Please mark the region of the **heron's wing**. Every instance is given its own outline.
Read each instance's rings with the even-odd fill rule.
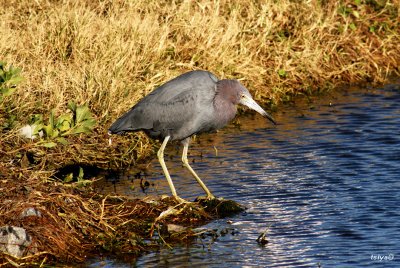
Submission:
[[[169,81],[156,89],[149,94],[138,103],[149,102],[168,103],[178,96],[178,95],[185,94],[185,92],[197,90],[206,90],[215,91],[215,86],[219,79],[211,73],[207,71],[198,70],[185,73]]]
[[[149,114],[153,123],[152,129],[162,136],[170,135],[172,140],[181,140],[198,132],[202,132],[207,126],[205,125],[212,117],[214,111],[213,102],[215,95],[213,88],[197,88],[199,89],[185,91],[171,99],[166,103],[147,103],[148,109],[144,110],[153,110]]]
[[[189,132],[196,127],[193,125],[196,120],[192,120],[201,113],[208,110],[207,105],[211,105],[216,92],[216,84],[218,80],[214,75],[206,71],[192,71],[179,76],[156,89],[144,98],[116,121],[108,130],[112,133],[116,133],[128,131],[145,130],[151,130],[158,132],[162,135],[180,130],[180,132]],[[184,124],[188,130],[183,130]],[[192,125],[187,123],[192,121]]]

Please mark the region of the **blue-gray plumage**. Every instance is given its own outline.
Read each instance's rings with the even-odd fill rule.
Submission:
[[[187,152],[190,139],[193,135],[220,129],[235,117],[238,103],[255,110],[275,123],[272,117],[261,108],[252,98],[248,90],[236,80],[220,80],[210,72],[204,71],[192,71],[181,75],[159,87],[145,97],[112,124],[109,130],[109,134],[118,134],[126,132],[142,130],[151,137],[164,140],[158,152],[158,157],[174,197],[181,200],[177,195],[163,158],[165,146],[169,140],[179,140],[183,142],[184,146],[182,157],[182,161],[203,188],[209,199],[214,197],[189,164],[187,158]]]

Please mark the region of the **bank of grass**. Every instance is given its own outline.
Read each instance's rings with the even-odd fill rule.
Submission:
[[[164,1],[26,1],[0,0],[0,60],[21,68],[25,79],[10,96],[4,98],[0,112],[0,147],[1,203],[11,200],[22,207],[37,205],[47,212],[55,229],[62,230],[64,238],[54,244],[47,244],[35,226],[30,224],[33,237],[39,239],[38,252],[47,252],[34,260],[51,256],[65,260],[81,261],[83,255],[75,253],[80,250],[92,250],[101,246],[98,238],[83,231],[107,233],[119,224],[112,221],[102,224],[101,213],[117,213],[123,219],[125,212],[106,211],[100,209],[106,198],[89,194],[90,189],[80,191],[48,179],[58,168],[73,163],[86,164],[106,168],[117,168],[143,161],[154,153],[154,143],[141,134],[115,138],[113,145],[107,146],[107,128],[111,122],[158,85],[188,70],[199,69],[209,70],[221,78],[235,78],[240,80],[265,107],[273,107],[299,94],[312,94],[345,84],[363,82],[382,82],[391,74],[399,75],[400,49],[400,1],[368,0],[322,1]],[[18,137],[17,129],[26,124],[33,114],[42,114],[47,121],[52,108],[56,116],[65,113],[71,99],[80,104],[88,104],[98,124],[92,133],[67,137],[68,145],[58,144],[52,148],[43,147],[38,140],[30,141]],[[57,198],[66,196],[79,200],[75,208],[86,213],[76,213],[78,218],[89,214],[94,215],[93,220],[81,221],[81,228],[75,228],[68,219],[51,217],[57,213],[57,206],[42,205],[54,202],[63,209]],[[0,209],[0,224],[18,224],[16,211],[3,204]],[[121,205],[131,201],[121,197]],[[85,204],[96,204],[89,211]],[[23,191],[25,185],[29,185],[31,191]],[[154,220],[155,215],[142,214]],[[139,247],[131,247],[132,251],[144,249]],[[85,238],[87,243],[76,242]],[[132,209],[138,217],[141,213]],[[107,236],[113,241],[116,236]],[[29,226],[23,222],[18,225]]]

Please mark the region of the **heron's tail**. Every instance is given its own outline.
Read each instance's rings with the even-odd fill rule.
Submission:
[[[109,134],[121,134],[127,132],[131,132],[138,131],[151,128],[153,126],[153,122],[149,116],[149,112],[141,107],[136,106],[116,120],[110,127],[108,131]]]
[[[122,134],[126,132],[134,131],[136,130],[133,125],[133,122],[129,113],[126,113],[115,121],[109,128],[108,131],[109,134]]]

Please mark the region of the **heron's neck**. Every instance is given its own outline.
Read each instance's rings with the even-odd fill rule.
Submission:
[[[217,86],[217,92],[215,97],[214,100],[215,122],[218,122],[218,125],[221,125],[221,127],[228,123],[235,117],[237,109],[237,105],[235,105],[229,95],[230,92],[229,89],[224,87],[226,85],[222,84]],[[224,80],[220,81],[218,82],[223,82]]]

